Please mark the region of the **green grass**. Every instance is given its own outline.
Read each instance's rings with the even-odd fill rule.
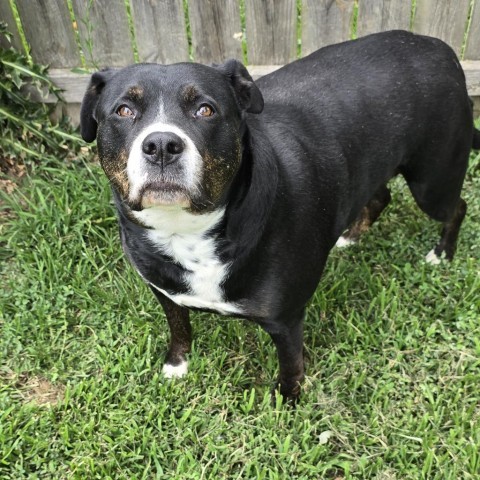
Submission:
[[[357,247],[332,253],[322,283],[308,308],[306,324],[307,377],[301,402],[296,410],[270,402],[270,390],[277,368],[275,351],[267,335],[254,325],[213,315],[194,314],[195,342],[186,379],[167,382],[160,373],[168,339],[168,328],[160,307],[122,256],[108,185],[98,166],[80,157],[69,163],[38,165],[15,193],[3,199],[0,232],[1,261],[0,318],[0,479],[352,479],[478,479],[480,470],[480,233],[480,154],[472,157],[464,195],[469,205],[455,261],[433,268],[422,260],[437,239],[438,226],[417,210],[402,181],[393,182],[394,202]]]

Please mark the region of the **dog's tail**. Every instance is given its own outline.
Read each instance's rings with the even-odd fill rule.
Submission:
[[[480,149],[480,130],[478,130],[474,128],[473,135],[472,144],[472,148],[475,149]]]

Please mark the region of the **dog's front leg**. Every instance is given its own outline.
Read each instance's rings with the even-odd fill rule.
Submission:
[[[189,319],[189,309],[178,305],[164,295],[152,288],[152,290],[162,306],[165,312],[169,326],[171,336],[169,349],[167,353],[163,370],[164,375],[168,378],[181,377],[187,373],[188,365],[186,355],[191,351],[192,335],[192,331]]]
[[[277,349],[279,364],[279,375],[277,389],[279,386],[280,394],[288,401],[294,403],[298,400],[301,389],[301,384],[304,378],[303,338],[303,323],[304,312],[294,318],[289,318],[289,325],[280,325],[276,327],[268,325],[265,328],[270,335]]]

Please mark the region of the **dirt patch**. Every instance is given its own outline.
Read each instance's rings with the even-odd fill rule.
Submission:
[[[11,157],[6,157],[0,156],[0,188],[8,193],[11,193],[11,189],[16,187],[16,180],[18,180],[25,176],[26,172],[26,168],[24,164],[18,162],[17,158]]]
[[[51,406],[59,404],[64,399],[65,387],[62,385],[57,385],[53,384],[48,380],[41,377],[33,376],[35,377],[30,378],[21,389],[22,395],[26,402],[31,402],[38,405]]]
[[[25,403],[31,403],[40,406],[55,406],[63,401],[65,394],[65,386],[60,384],[54,384],[47,379],[41,376],[22,374],[18,375],[10,371],[5,373],[5,371],[0,374],[0,379],[4,382],[8,384],[16,390],[16,397],[21,399]]]
[[[18,184],[25,175],[26,173],[26,168],[24,164],[18,162],[17,158],[0,156],[0,191],[10,195],[18,188]],[[9,219],[12,215],[9,209],[4,208],[4,203],[0,196],[0,219]]]

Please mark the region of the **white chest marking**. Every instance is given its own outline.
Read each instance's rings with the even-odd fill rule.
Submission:
[[[221,262],[215,252],[215,238],[206,234],[223,218],[224,210],[201,215],[193,215],[181,209],[155,209],[151,208],[134,214],[141,220],[153,228],[146,235],[149,241],[163,253],[169,256],[187,270],[183,279],[188,287],[188,293],[172,294],[165,291],[152,284],[152,286],[178,304],[189,307],[209,309],[226,314],[239,314],[242,310],[236,305],[225,301],[221,285],[227,276],[229,265]]]

